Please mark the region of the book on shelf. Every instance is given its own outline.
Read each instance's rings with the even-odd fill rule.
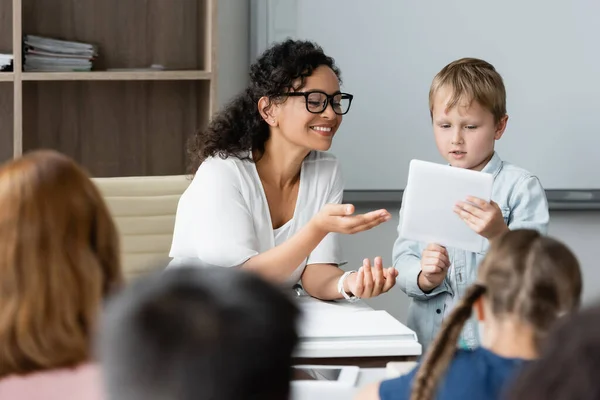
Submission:
[[[60,72],[83,71],[91,71],[93,66],[93,62],[98,55],[98,50],[97,46],[93,44],[49,38],[35,35],[25,35],[23,40],[24,52],[23,69],[27,72]]]
[[[4,72],[13,70],[13,55],[11,54],[0,54],[0,71]]]

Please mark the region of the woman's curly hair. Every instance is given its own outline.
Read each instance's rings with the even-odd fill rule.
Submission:
[[[238,95],[221,110],[214,115],[205,130],[201,130],[191,137],[187,150],[190,159],[189,172],[194,174],[202,162],[209,157],[216,156],[223,158],[231,156],[248,159],[248,151],[253,150],[262,154],[270,134],[269,127],[260,114],[257,105],[260,97],[269,97],[270,103],[285,101],[281,94],[294,90],[299,90],[304,86],[306,77],[310,76],[317,67],[325,65],[332,69],[341,82],[340,72],[332,58],[325,55],[321,47],[311,41],[287,40],[268,48],[250,68],[250,84],[242,93]]]

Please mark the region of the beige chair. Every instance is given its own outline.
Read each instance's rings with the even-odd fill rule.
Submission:
[[[169,259],[168,255],[172,239],[176,209],[180,197],[191,181],[189,176],[182,175],[176,176],[119,177],[115,178],[97,178],[93,179],[103,195],[117,226],[121,240],[123,273],[128,280],[140,275],[165,267]]]

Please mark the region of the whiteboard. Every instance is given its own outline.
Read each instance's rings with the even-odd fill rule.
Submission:
[[[600,55],[597,44],[600,33],[600,2],[587,0],[549,2],[541,0],[491,2],[478,0],[445,1],[371,0],[266,0],[266,20],[259,28],[264,45],[253,46],[257,54],[270,43],[292,37],[317,41],[342,69],[343,89],[355,95],[351,110],[337,133],[331,150],[341,161],[347,190],[404,190],[408,174],[409,161],[414,158],[444,163],[435,146],[428,106],[428,90],[434,75],[449,62],[464,56],[482,58],[494,65],[504,78],[507,91],[508,128],[496,147],[501,158],[537,174],[546,189],[600,189]]]

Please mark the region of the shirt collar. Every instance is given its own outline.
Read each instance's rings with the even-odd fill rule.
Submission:
[[[481,171],[482,172],[491,174],[495,177],[496,177],[502,168],[503,163],[497,152],[495,152],[490,160],[484,167]]]
[[[499,156],[495,151],[492,157],[484,167],[481,171],[482,172],[492,174],[495,178],[498,174],[502,168],[503,164],[503,162]],[[451,166],[450,162],[446,165]]]

